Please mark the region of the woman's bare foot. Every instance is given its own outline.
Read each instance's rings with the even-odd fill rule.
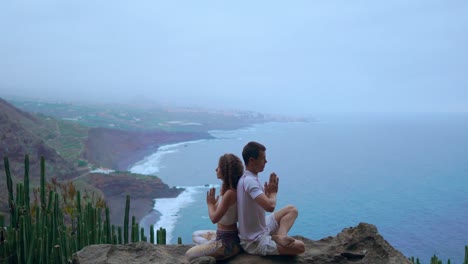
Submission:
[[[292,245],[295,241],[295,239],[291,237],[287,236],[279,235],[273,235],[272,238],[272,240],[276,242],[279,245],[283,247],[287,247]]]

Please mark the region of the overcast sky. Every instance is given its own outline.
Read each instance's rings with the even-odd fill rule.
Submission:
[[[9,0],[0,2],[0,97],[16,95],[55,99],[118,102],[140,98],[157,102],[174,103],[180,105],[249,110],[273,113],[359,112],[375,112],[468,111],[468,0],[412,0],[370,1],[350,0],[262,1],[250,0],[220,1],[92,0]]]

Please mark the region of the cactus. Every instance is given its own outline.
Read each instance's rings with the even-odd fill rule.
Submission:
[[[119,225],[118,230],[118,244],[123,244],[122,233],[122,229]]]
[[[41,166],[40,181],[40,193],[41,205],[44,211],[46,207],[45,194],[45,160],[43,156],[41,158]]]
[[[9,263],[70,263],[71,255],[88,245],[99,243],[111,243],[116,244],[128,243],[130,196],[126,196],[126,205],[124,234],[127,238],[122,240],[122,228],[111,226],[109,208],[105,207],[105,220],[100,208],[95,207],[89,200],[85,200],[79,191],[67,193],[63,189],[65,185],[61,185],[52,179],[51,189],[46,188],[45,173],[45,164],[44,157],[41,157],[41,179],[39,188],[34,189],[35,193],[40,191],[40,201],[30,201],[29,192],[30,188],[29,175],[29,158],[26,154],[24,163],[25,169],[24,182],[16,184],[16,196],[13,190],[13,181],[10,173],[8,159],[4,158],[8,193],[8,200],[10,212],[10,220],[9,225],[4,222],[4,217],[0,213],[0,263],[5,260]],[[144,228],[140,227],[133,215],[132,220],[132,241],[147,240],[144,234]],[[166,232],[165,228],[159,228],[157,240],[159,244],[166,244]],[[154,242],[154,226],[151,225],[150,239]],[[64,221],[65,213],[69,216],[70,223]],[[72,209],[64,206],[71,202]],[[86,206],[82,207],[82,199]],[[61,188],[56,189],[57,185]]]
[[[16,233],[17,233],[17,239],[19,246],[18,248],[17,246],[17,253],[18,259],[20,263],[25,263],[24,254],[25,256],[24,241],[23,235],[24,229],[24,225],[23,227],[24,221],[24,217],[22,216],[20,216],[19,221],[19,227]]]
[[[127,194],[126,199],[125,213],[124,220],[124,242],[126,245],[129,241],[128,233],[129,225],[129,216],[130,200],[130,196],[128,195]]]
[[[4,157],[4,163],[6,175],[7,184],[8,196],[8,200],[10,212],[10,227],[15,227],[16,225],[16,214],[15,209],[16,207],[14,203],[13,189],[13,185],[10,171],[8,158]]]
[[[156,232],[156,238],[157,244],[161,244],[161,232],[162,231],[158,230]]]
[[[150,225],[150,243],[154,244],[155,243],[154,236],[154,225]]]
[[[111,228],[110,221],[110,214],[109,209],[107,206],[105,209],[106,218],[105,223],[106,236],[106,240],[105,243],[112,244]],[[115,229],[113,225],[112,228],[113,229]],[[114,233],[113,231],[112,233]]]
[[[144,229],[143,226],[140,230],[140,235],[141,241],[147,242],[147,240],[145,236],[144,235]]]
[[[468,246],[465,246],[465,253],[464,260],[463,264],[468,264]]]
[[[137,242],[137,238],[138,230],[136,226],[135,216],[132,216],[131,233],[131,242]]]
[[[433,255],[431,258],[430,264],[442,264],[442,263],[438,258],[436,255]]]
[[[77,240],[77,248],[81,249],[83,246],[82,235],[83,237],[81,226],[82,219],[81,200],[81,196],[80,191],[77,191],[76,195],[77,219],[77,224],[76,222],[77,234],[76,236]]]
[[[134,229],[135,235],[135,242],[140,242],[138,241],[142,240],[142,235],[140,238],[139,232],[140,226],[139,228],[139,223],[135,223],[135,231]]]
[[[112,225],[112,244],[116,245],[118,243],[116,231],[115,233],[115,227],[116,226]]]
[[[157,244],[160,244],[165,245],[166,243],[166,229],[162,228],[161,226],[158,231],[157,229],[156,235],[157,233]]]
[[[24,191],[25,189],[24,196],[24,203],[25,207],[27,210],[28,213],[29,211],[30,200],[29,191],[29,157],[27,154],[25,157],[25,165],[24,184]]]

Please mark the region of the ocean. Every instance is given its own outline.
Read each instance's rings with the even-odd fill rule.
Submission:
[[[317,116],[317,122],[266,123],[231,131],[209,131],[216,139],[192,141],[163,146],[154,154],[137,163],[131,168],[132,172],[159,176],[167,185],[187,188],[178,198],[156,199],[155,208],[161,216],[154,226],[166,228],[168,243],[177,243],[177,237],[181,236],[183,243],[191,243],[191,235],[194,230],[217,229],[208,218],[206,203],[206,191],[214,185],[219,193],[220,182],[216,177],[215,170],[219,157],[225,153],[233,153],[240,157],[243,146],[249,141],[258,141],[266,146],[267,163],[264,171],[259,176],[262,182],[267,180],[271,172],[276,172],[280,179],[277,208],[291,203],[299,209],[299,216],[289,235],[302,235],[314,240],[336,235],[343,229],[364,222],[376,225],[379,232],[389,243],[408,257],[418,257],[426,264],[434,253],[445,262],[449,257],[453,263],[463,263],[464,247],[468,242],[468,114],[435,113],[428,114],[342,114]]]

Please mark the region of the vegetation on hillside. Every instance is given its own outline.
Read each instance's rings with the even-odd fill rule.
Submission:
[[[166,131],[203,132],[216,129],[235,129],[246,126],[259,123],[277,121],[306,121],[306,119],[301,117],[290,117],[264,114],[248,111],[224,110],[218,110],[195,108],[172,107],[156,105],[148,105],[142,106],[139,102],[133,105],[115,104],[99,105],[56,102],[42,102],[22,100],[10,100],[15,106],[25,111],[36,113],[40,113],[63,120],[68,120],[87,127],[99,127],[126,130],[162,130]]]
[[[88,164],[80,158],[84,148],[84,142],[88,135],[88,128],[72,122],[62,121],[40,114],[35,116],[42,121],[41,125],[34,128],[35,134],[44,140],[45,143],[54,149],[65,159],[69,161],[76,166],[79,167]]]

